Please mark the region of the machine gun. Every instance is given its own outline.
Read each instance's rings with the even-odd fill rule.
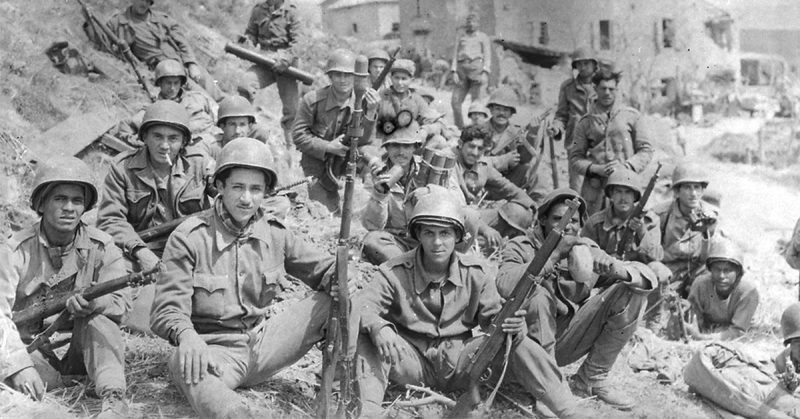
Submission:
[[[317,396],[317,418],[330,418],[330,411],[334,378],[338,373],[340,388],[336,417],[357,417],[358,401],[358,386],[354,375],[355,367],[355,354],[350,346],[350,319],[351,303],[349,298],[348,277],[349,247],[350,231],[353,213],[353,198],[358,157],[358,141],[363,135],[363,114],[362,101],[367,88],[367,71],[368,63],[366,57],[359,55],[356,60],[355,67],[356,80],[354,84],[355,101],[352,116],[347,133],[350,147],[345,175],[345,183],[340,230],[336,250],[336,272],[330,283],[338,285],[337,301],[333,302],[330,310],[325,342],[323,349],[323,361],[320,390]]]
[[[277,61],[266,56],[237,45],[230,43],[225,44],[224,51],[240,58],[271,70],[277,66]],[[309,73],[292,66],[289,66],[283,74],[299,81],[306,85],[312,85],[315,79],[313,75]]]
[[[542,281],[540,274],[546,263],[560,242],[569,221],[580,205],[577,199],[573,199],[566,202],[568,209],[556,228],[549,233],[533,259],[528,265],[525,271],[500,311],[493,320],[487,331],[488,336],[482,341],[478,350],[470,360],[467,369],[468,389],[458,400],[456,405],[448,416],[452,418],[466,417],[480,403],[479,382],[487,380],[493,374],[489,367],[505,344],[508,351],[511,343],[510,336],[503,332],[502,327],[503,322],[517,312],[531,293]],[[486,403],[487,409],[493,401],[491,395]],[[502,380],[502,375],[497,383],[498,387]]]
[[[659,161],[656,171],[650,179],[648,184],[641,197],[626,221],[626,226],[618,243],[615,250],[615,254],[618,255],[621,260],[625,260],[626,254],[630,250],[634,236],[634,232],[630,225],[630,220],[641,217],[644,212],[644,209],[651,195],[657,181],[662,165]]]
[[[128,287],[139,287],[155,282],[159,268],[158,266],[150,270],[142,272],[136,272],[113,279],[105,282],[101,282],[83,289],[68,291],[58,294],[48,299],[36,302],[21,310],[12,313],[12,320],[19,326],[42,320],[60,312],[55,321],[42,332],[36,336],[32,342],[26,348],[28,353],[32,353],[42,346],[47,345],[52,334],[65,326],[68,322],[70,314],[66,309],[66,303],[72,296],[79,295],[89,301]]]
[[[155,102],[158,98],[150,90],[143,76],[136,65],[137,60],[130,49],[128,44],[119,39],[104,23],[100,21],[87,5],[84,0],[77,0],[81,6],[87,25],[95,35],[105,37],[114,45],[125,61],[129,63],[140,85],[147,95],[151,102]]]

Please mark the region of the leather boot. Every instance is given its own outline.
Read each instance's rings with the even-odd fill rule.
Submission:
[[[623,392],[612,387],[605,379],[601,380],[592,380],[584,377],[579,373],[573,376],[571,382],[573,391],[576,395],[584,397],[590,397],[594,396],[598,399],[620,410],[627,411],[632,409],[636,402]]]

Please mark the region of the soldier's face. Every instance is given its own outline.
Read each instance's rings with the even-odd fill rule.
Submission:
[[[690,209],[698,208],[705,190],[702,184],[698,183],[682,183],[677,190],[677,198],[680,204],[684,207]]]
[[[60,184],[55,186],[45,198],[41,208],[42,212],[42,221],[48,228],[60,233],[69,233],[75,231],[82,215],[85,211],[85,192],[84,187],[76,184]]]
[[[386,146],[388,159],[395,165],[403,167],[408,167],[413,157],[413,154],[417,147],[413,144],[388,144]]]
[[[153,4],[153,0],[131,0],[131,6],[134,12],[138,14],[143,14],[147,12],[151,8],[149,7]]]
[[[579,77],[584,78],[584,79],[590,77],[595,72],[596,68],[594,62],[590,60],[580,60],[576,62],[575,67],[577,69]]]
[[[353,74],[335,71],[330,71],[328,75],[331,81],[331,84],[335,92],[342,94],[349,94],[353,90],[354,80],[354,76]]]
[[[477,18],[478,17],[471,16],[469,17],[468,17],[466,21],[465,28],[467,32],[472,32],[476,30],[479,26],[479,22]]]
[[[455,245],[458,238],[456,231],[453,227],[443,227],[424,224],[418,227],[417,235],[423,250],[423,258],[428,261],[436,265],[440,265],[448,263],[455,248]]]
[[[718,294],[727,295],[733,290],[739,277],[739,271],[737,266],[730,262],[721,260],[712,263],[710,267],[711,278],[716,290]]]
[[[399,93],[406,93],[409,89],[409,85],[413,77],[403,71],[396,71],[391,74],[392,85],[392,89]]]
[[[224,206],[235,222],[241,226],[246,224],[256,212],[261,205],[267,192],[265,174],[261,171],[256,169],[240,168],[233,168],[228,177],[224,182],[220,181],[216,182]]]
[[[490,106],[490,111],[492,114],[492,118],[494,122],[500,125],[504,125],[508,123],[510,118],[514,112],[512,108],[500,105],[494,104]]]
[[[461,156],[464,162],[468,165],[474,165],[484,154],[485,148],[484,143],[485,139],[480,138],[467,142],[463,142],[460,146]]]
[[[159,79],[159,83],[160,93],[163,98],[170,100],[176,98],[182,86],[182,78],[175,76],[169,76],[167,77],[163,77]]]
[[[183,144],[184,140],[183,132],[179,129],[164,125],[157,125],[149,128],[145,134],[144,141],[146,147],[151,161],[157,164],[169,164],[174,163]]]
[[[595,86],[597,97],[597,102],[605,107],[609,107],[613,105],[616,97],[617,83],[615,80],[603,80]]]
[[[251,129],[250,117],[227,117],[222,123],[221,128],[223,131],[223,143],[241,137],[246,137],[249,133]]]
[[[610,190],[610,201],[615,211],[624,214],[631,210],[634,206],[636,195],[634,190],[623,186],[613,185]]]
[[[473,122],[471,123],[475,125],[480,125],[485,123],[489,118],[485,113],[481,112],[473,112],[468,114],[469,119]]]
[[[386,65],[385,61],[381,59],[374,59],[369,61],[368,71],[370,75],[373,79],[378,77],[384,69]]]
[[[800,338],[795,338],[790,341],[790,356],[793,363],[795,363],[795,367],[800,361]]]
[[[568,206],[562,202],[551,207],[548,214],[543,221],[543,229],[546,236],[557,227],[568,210]],[[565,228],[564,233],[567,235],[577,236],[579,234],[581,226],[579,211],[577,211],[573,214],[572,218]]]

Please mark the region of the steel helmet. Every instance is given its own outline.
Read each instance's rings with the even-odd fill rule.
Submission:
[[[784,339],[784,345],[788,345],[792,339],[800,337],[800,302],[795,302],[785,309],[781,317],[781,322],[780,320],[782,334]]]
[[[346,49],[336,49],[331,54],[326,65],[326,74],[332,72],[338,72],[350,74],[354,74],[354,72],[356,61],[356,57],[354,53]]]
[[[711,242],[709,252],[705,262],[707,268],[710,270],[711,266],[714,262],[723,261],[729,262],[737,266],[740,276],[743,271],[743,252],[729,240],[720,238],[721,239],[716,239]]]
[[[236,95],[232,95],[225,98],[219,105],[218,113],[217,126],[223,123],[225,118],[234,117],[248,117],[251,123],[255,123],[255,111],[251,103],[244,97]]]
[[[473,113],[482,113],[486,115],[486,117],[492,116],[489,110],[483,103],[479,102],[472,102],[469,107],[467,115],[469,116]]]
[[[397,59],[391,67],[390,74],[393,74],[400,71],[405,72],[411,77],[413,77],[416,69],[413,61],[408,59]]]
[[[534,211],[518,202],[514,201],[509,201],[499,208],[498,214],[509,226],[525,234],[530,227],[533,221],[533,215]]]
[[[460,205],[456,201],[455,197],[452,196],[452,192],[445,188],[437,185],[429,185],[414,191],[414,196],[416,200],[408,226],[408,232],[410,236],[416,240],[417,236],[416,230],[419,225],[431,225],[443,227],[454,227],[462,241],[465,231],[465,216]]]
[[[579,210],[580,218],[582,225],[585,221],[587,216],[587,208],[585,200],[579,195],[579,193],[567,187],[563,187],[554,190],[547,194],[543,199],[541,206],[539,207],[537,216],[539,220],[543,220],[547,215],[551,207],[556,203],[562,202],[567,199],[578,199],[579,203]]]
[[[214,174],[214,182],[224,170],[235,168],[250,168],[260,170],[264,172],[266,176],[267,188],[270,189],[274,188],[277,182],[277,175],[273,167],[273,157],[270,152],[268,146],[262,142],[252,138],[245,137],[241,137],[232,140],[223,147],[217,162],[218,163]]]
[[[582,47],[578,47],[573,53],[571,57],[572,59],[572,69],[576,68],[579,61],[592,61],[597,69],[598,66],[598,62],[596,58],[593,53],[591,53],[589,49]]]
[[[420,146],[423,144],[425,137],[425,132],[421,129],[417,122],[412,120],[408,126],[398,128],[385,137],[382,144],[384,146],[391,144],[414,144]]]
[[[371,50],[366,54],[369,62],[373,60],[382,60],[387,63],[388,63],[390,59],[389,54],[385,50],[378,48]]]
[[[139,132],[139,138],[143,141],[143,136],[151,126],[160,125],[166,125],[181,130],[184,134],[184,142],[188,141],[192,136],[188,127],[190,116],[184,105],[171,100],[160,100],[146,107],[145,112]]]
[[[678,188],[681,184],[688,183],[696,183],[701,184],[704,188],[708,186],[709,182],[707,177],[698,164],[685,162],[677,165],[673,171],[672,180],[672,188]]]
[[[65,183],[78,184],[84,187],[85,193],[85,211],[92,209],[96,203],[98,198],[98,192],[94,183],[91,170],[86,163],[75,157],[55,157],[44,162],[38,169],[34,179],[33,188],[31,195],[31,208],[41,215],[39,208],[44,201],[47,194],[54,186]]]
[[[158,85],[161,78],[166,77],[177,77],[181,78],[181,84],[186,84],[187,78],[183,64],[176,60],[172,59],[165,59],[158,63],[154,70],[155,80],[155,85]]]
[[[609,176],[605,188],[606,195],[610,197],[612,186],[623,186],[631,189],[635,191],[636,198],[637,202],[641,198],[642,192],[642,188],[638,174],[627,168],[618,168]]]
[[[512,109],[513,113],[517,111],[516,107],[518,103],[518,99],[516,93],[510,88],[506,86],[501,86],[494,91],[490,96],[487,105],[488,108],[490,108],[494,105],[498,105],[507,107]]]

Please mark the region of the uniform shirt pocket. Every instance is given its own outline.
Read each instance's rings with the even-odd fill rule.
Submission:
[[[258,306],[261,308],[265,308],[270,305],[277,295],[280,294],[283,289],[282,283],[284,274],[281,269],[276,268],[265,271],[262,275],[262,284],[258,300]]]
[[[128,209],[129,217],[142,218],[146,213],[151,200],[151,192],[148,190],[134,190],[126,191],[126,198],[128,202]]]
[[[227,291],[226,286],[229,281],[227,275],[195,274],[193,280],[194,291],[192,300],[193,308],[193,316],[220,318],[224,313],[226,304],[225,299]]]
[[[184,193],[182,193],[178,200],[178,211],[180,215],[192,214],[201,211],[203,208],[204,190],[204,186],[193,182],[187,186]]]

